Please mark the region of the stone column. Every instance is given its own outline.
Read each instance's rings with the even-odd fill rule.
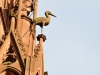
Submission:
[[[44,75],[44,57],[43,46],[43,42],[45,42],[46,38],[46,36],[42,34],[40,34],[37,36],[37,40],[38,40],[41,47],[41,48],[40,61],[40,66],[39,71],[40,69],[40,74],[38,75]]]

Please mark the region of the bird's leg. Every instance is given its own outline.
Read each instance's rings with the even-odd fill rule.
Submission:
[[[43,34],[43,28],[45,24],[43,21],[41,28],[41,34]]]
[[[43,34],[43,25],[41,28],[41,34]]]
[[[41,27],[41,34],[43,34],[43,27]]]

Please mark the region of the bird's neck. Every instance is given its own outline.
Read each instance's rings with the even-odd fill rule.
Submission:
[[[49,14],[47,13],[45,14],[47,18],[50,18]]]

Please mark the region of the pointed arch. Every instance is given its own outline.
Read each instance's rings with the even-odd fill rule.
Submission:
[[[7,74],[11,75],[9,74],[16,75],[24,75],[22,72],[15,68],[10,66],[8,66],[4,67],[4,68],[0,70],[0,75],[4,72],[6,72],[6,75],[9,75]]]

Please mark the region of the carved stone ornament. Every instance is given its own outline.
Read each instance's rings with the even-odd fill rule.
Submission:
[[[46,36],[42,34],[40,34],[37,36],[37,40],[40,41],[40,38],[43,38],[43,43],[46,39]]]
[[[15,30],[14,33],[15,40],[18,42],[16,42],[19,49],[20,53],[22,57],[22,58],[26,58],[27,55],[26,52],[24,45],[22,42],[22,41],[19,35],[17,30]]]
[[[7,54],[3,54],[3,62],[1,62],[5,65],[9,65],[15,62],[17,59],[16,53],[14,52],[13,47],[11,44],[9,48],[6,53]]]
[[[38,57],[40,54],[41,48],[40,44],[37,44],[36,48],[34,50],[34,57]]]
[[[48,74],[47,70],[45,73],[44,71],[44,75],[48,75]]]

